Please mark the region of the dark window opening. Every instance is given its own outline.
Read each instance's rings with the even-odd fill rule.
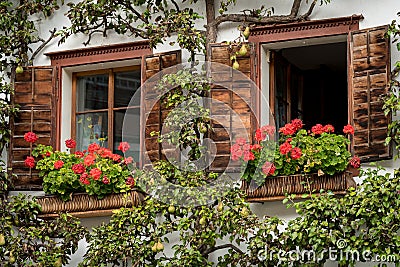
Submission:
[[[274,97],[275,95],[274,108],[278,127],[282,127],[286,123],[295,118],[299,118],[303,120],[307,129],[318,123],[325,124],[332,124],[338,132],[348,121],[348,99],[347,76],[347,45],[344,41],[340,43],[334,43],[291,48],[286,48],[274,51]]]

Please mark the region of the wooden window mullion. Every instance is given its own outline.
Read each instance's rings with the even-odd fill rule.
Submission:
[[[109,69],[109,82],[108,87],[109,85],[108,96],[108,143],[109,149],[113,150],[113,146],[114,120],[113,107],[114,109],[114,74],[113,69]]]
[[[77,106],[76,102],[77,90],[77,77],[76,73],[73,73],[72,78],[72,102],[71,107],[72,111],[71,124],[71,138],[75,139],[76,141],[76,116],[77,116],[76,112]],[[73,152],[75,152],[75,148],[74,148],[70,150]]]

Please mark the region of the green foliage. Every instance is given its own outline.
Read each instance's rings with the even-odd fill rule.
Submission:
[[[0,198],[4,195],[6,195],[8,191],[11,184],[11,180],[9,174],[7,173],[6,166],[5,162],[2,160],[0,160]]]
[[[42,0],[38,1],[26,0],[21,2],[9,1],[2,1],[0,4],[0,30],[2,33],[2,38],[0,38],[0,70],[4,72],[7,68],[19,65],[23,66],[31,63],[28,53],[32,51],[31,45],[43,42],[43,38],[39,34],[34,21],[36,18],[45,19],[51,16],[63,3],[56,0]]]
[[[78,243],[87,233],[78,220],[66,214],[62,214],[56,220],[48,221],[41,220],[37,216],[41,207],[32,200],[28,199],[26,195],[21,194],[6,200],[0,199],[0,232],[0,242],[4,241],[0,248],[0,262],[6,266],[61,266],[61,264],[67,264],[72,254],[78,249]]]
[[[80,2],[68,4],[70,8],[67,15],[72,24],[69,28],[65,28],[59,32],[62,43],[70,36],[77,33],[83,33],[88,35],[88,39],[85,44],[89,43],[93,34],[101,33],[104,37],[109,31],[113,31],[119,34],[130,35],[143,38],[149,40],[152,47],[164,42],[169,37],[176,33],[176,41],[182,49],[186,49],[193,54],[197,51],[204,52],[205,44],[205,37],[202,32],[195,27],[195,22],[203,18],[190,7],[182,8],[174,1],[145,0],[139,1],[135,1],[133,5],[130,1],[119,0],[119,1],[106,0],[100,1],[84,0]]]
[[[202,136],[207,133],[210,128],[209,120],[209,109],[204,107],[203,99],[210,90],[210,83],[203,72],[193,69],[183,69],[174,74],[167,74],[162,77],[157,87],[162,96],[161,100],[162,106],[168,109],[172,109],[169,114],[163,125],[163,133],[151,133],[154,135],[159,134],[159,142],[167,142],[182,150],[190,148],[188,155],[190,160],[197,160],[201,158],[204,162],[206,156],[202,151]]]
[[[117,154],[113,154],[110,150],[98,147],[97,150],[85,153],[70,153],[57,151],[53,151],[51,146],[38,145],[34,150],[32,154],[36,157],[43,157],[37,163],[36,168],[39,172],[39,176],[43,178],[43,188],[44,192],[56,195],[66,202],[71,198],[72,193],[86,192],[90,195],[95,195],[100,199],[109,194],[116,193],[127,192],[131,186],[127,184],[127,180],[131,177],[131,172],[124,158]],[[56,168],[57,162],[63,162],[62,167]]]
[[[0,95],[3,95],[0,98],[0,151],[0,155],[1,155],[6,145],[10,140],[10,136],[11,132],[9,122],[9,118],[16,115],[18,111],[18,107],[11,104],[10,98],[13,93],[13,89],[11,85],[4,80],[4,77],[0,76]]]
[[[396,62],[393,70],[392,70],[389,90],[388,94],[384,98],[384,104],[383,109],[386,116],[396,116],[400,108],[400,101],[399,94],[400,84],[398,80],[400,69],[400,61]],[[398,152],[400,149],[400,120],[393,120],[388,127],[388,136],[386,139],[386,144],[388,144],[393,141]],[[393,38],[393,42],[397,44],[397,50],[400,51],[400,43],[399,39],[400,33],[400,25],[394,19],[389,27],[387,34],[387,37],[391,36]],[[398,14],[400,17],[400,12]]]
[[[287,251],[294,250],[298,247],[304,250],[313,250],[316,256],[315,258],[303,258],[293,262],[294,266],[302,266],[306,263],[325,263],[330,256],[326,249],[336,250],[335,256],[344,255],[355,251],[359,252],[359,258],[342,257],[339,263],[354,265],[356,261],[365,261],[372,260],[377,255],[383,256],[392,255],[393,259],[400,260],[400,240],[398,234],[400,230],[400,219],[399,215],[400,207],[400,182],[399,174],[392,175],[382,173],[382,168],[363,170],[361,174],[365,179],[361,185],[355,189],[351,188],[344,197],[338,198],[332,194],[328,194],[321,196],[312,195],[310,199],[302,202],[297,202],[290,205],[295,207],[300,216],[289,222],[288,227],[282,236]],[[362,252],[368,256],[363,257]]]
[[[260,220],[250,212],[248,204],[245,203],[242,192],[234,190],[222,196],[216,202],[202,206],[175,206],[173,210],[170,203],[161,203],[154,199],[148,199],[143,206],[132,209],[123,209],[116,211],[109,223],[95,228],[89,240],[89,248],[82,266],[99,266],[106,263],[117,266],[130,262],[134,266],[213,266],[213,262],[208,257],[217,250],[228,249],[218,260],[217,266],[248,266],[252,263],[261,264],[257,257],[257,246],[262,246],[266,240],[277,242],[273,234],[278,234],[277,226],[280,222],[277,218]],[[171,248],[173,253],[167,253],[163,250],[154,249],[154,244],[161,243],[167,248],[172,233],[179,233],[179,241]],[[246,251],[240,248],[249,244],[253,250]]]

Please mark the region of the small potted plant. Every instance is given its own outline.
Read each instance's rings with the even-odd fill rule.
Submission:
[[[275,138],[275,128],[271,126],[264,126],[257,130],[255,136],[256,144],[251,145],[241,138],[237,139],[231,148],[232,159],[242,161],[241,176],[243,181],[242,186],[253,191],[254,188],[265,187],[260,189],[265,191],[271,196],[289,193],[304,193],[307,189],[303,184],[307,183],[308,189],[329,189],[337,191],[344,190],[353,185],[344,174],[349,165],[355,168],[360,168],[360,160],[357,156],[352,157],[348,150],[349,140],[345,135],[334,134],[334,126],[317,124],[308,131],[303,128],[303,122],[299,119],[294,119],[279,130],[280,136],[277,142]],[[350,125],[346,125],[343,130],[344,134],[353,134],[355,129]],[[282,182],[283,178],[288,180],[289,185]],[[315,184],[309,184],[310,180],[306,178],[314,177],[311,181]],[[296,183],[293,179],[298,179],[302,184]],[[341,182],[344,178],[346,181]]]
[[[32,154],[24,160],[27,167],[39,169],[39,176],[43,178],[43,191],[47,194],[52,194],[64,201],[70,201],[76,194],[83,193],[92,201],[101,200],[112,194],[125,193],[135,188],[135,180],[132,176],[132,171],[135,167],[132,157],[123,157],[119,154],[113,153],[110,149],[102,147],[98,143],[93,143],[89,145],[87,150],[71,152],[76,146],[76,142],[72,139],[65,140],[67,151],[54,151],[52,147],[39,144],[33,149]],[[26,142],[35,143],[38,138],[32,131],[24,135]],[[119,146],[119,150],[124,153],[129,150],[130,146],[127,142],[121,142]]]

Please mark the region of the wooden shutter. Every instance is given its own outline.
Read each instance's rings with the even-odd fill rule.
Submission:
[[[239,137],[248,138],[253,141],[253,134],[256,124],[255,117],[251,109],[255,107],[255,101],[256,89],[251,80],[255,81],[255,75],[256,71],[255,64],[255,46],[251,43],[247,43],[248,47],[248,51],[246,55],[242,56],[237,55],[237,61],[239,64],[239,69],[243,74],[239,74],[231,68],[221,68],[213,65],[211,68],[211,77],[215,83],[211,87],[210,99],[219,101],[219,103],[212,102],[210,109],[211,118],[215,118],[211,121],[212,127],[210,138],[216,143],[216,155],[209,167],[210,171],[218,172],[225,171],[237,171],[239,166],[232,165],[232,169],[227,169],[230,159],[230,145]],[[231,57],[237,49],[227,44],[210,44],[211,62],[220,63],[232,67],[232,62]],[[243,129],[242,122],[246,130],[245,133],[238,128]],[[247,104],[250,103],[251,107]]]
[[[14,95],[12,100],[14,104],[19,105],[20,111],[18,115],[10,121],[11,125],[12,137],[10,142],[9,157],[9,167],[11,167],[11,174],[15,175],[13,178],[13,184],[15,189],[24,190],[42,189],[42,181],[39,177],[37,171],[30,169],[24,165],[25,158],[31,154],[32,146],[23,139],[25,133],[31,131],[37,134],[39,138],[37,144],[51,145],[55,147],[56,137],[56,67],[31,67],[24,70],[23,74],[16,74],[14,82]]]
[[[142,99],[143,103],[142,106],[144,111],[142,117],[143,124],[145,125],[144,130],[144,140],[142,143],[142,166],[146,168],[151,166],[151,162],[161,159],[164,159],[166,151],[163,151],[161,145],[157,140],[157,136],[151,136],[151,132],[156,131],[161,131],[162,123],[163,120],[167,115],[169,111],[164,108],[158,100],[154,106],[154,99],[158,97],[158,93],[156,89],[156,82],[149,82],[143,83],[155,75],[160,75],[159,72],[170,67],[181,63],[181,51],[172,51],[153,55],[146,56],[143,62],[143,74]],[[155,80],[159,81],[162,77],[160,76]]]
[[[391,147],[384,144],[387,133],[387,129],[390,118],[385,116],[382,110],[383,102],[380,97],[387,93],[390,70],[390,52],[389,39],[385,38],[385,33],[387,30],[387,26],[383,26],[374,28],[355,31],[350,33],[350,68],[349,72],[350,76],[350,116],[353,121],[355,132],[352,142],[354,154],[360,157],[363,162],[392,158]]]

